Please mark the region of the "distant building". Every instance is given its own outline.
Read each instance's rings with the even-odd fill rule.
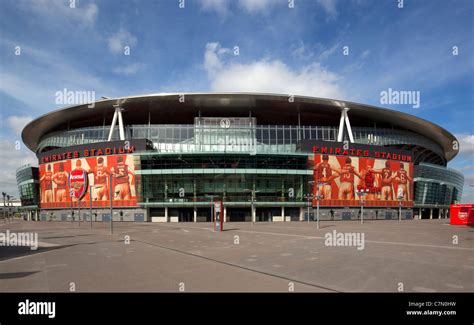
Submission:
[[[28,164],[21,167],[17,169],[16,174],[16,179],[20,198],[17,202],[17,211],[22,213],[26,219],[31,220],[36,220],[38,216],[39,208],[39,171],[38,167],[33,167]]]

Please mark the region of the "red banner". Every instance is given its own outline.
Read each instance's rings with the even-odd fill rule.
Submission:
[[[110,186],[112,186],[112,203],[114,207],[132,207],[137,206],[137,195],[135,185],[135,169],[133,155],[113,155],[111,156],[102,156],[91,158],[84,158],[60,161],[52,163],[40,164],[39,168],[40,176],[40,189],[41,199],[40,204],[41,208],[69,208],[72,206],[77,207],[79,199],[81,207],[88,208],[90,205],[91,196],[94,209],[101,207],[105,208],[110,206]]]
[[[399,161],[353,156],[339,156],[316,153],[310,162],[313,166],[313,177],[314,181],[313,192],[313,205],[317,204],[317,196],[319,195],[321,206],[358,206],[362,205],[373,207],[394,207],[400,204],[404,207],[413,207],[413,176],[414,172],[413,163],[404,161]]]

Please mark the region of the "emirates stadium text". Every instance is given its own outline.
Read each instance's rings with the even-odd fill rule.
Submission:
[[[412,162],[412,156],[410,155],[399,154],[391,152],[381,151],[375,151],[371,154],[369,150],[357,149],[352,148],[350,149],[344,149],[340,147],[318,146],[313,146],[313,153],[326,154],[332,155],[353,156],[371,157],[379,159],[385,159],[396,160],[401,161]]]
[[[105,155],[125,154],[129,154],[135,152],[135,146],[131,146],[127,148],[123,146],[121,147],[109,147],[102,149],[86,149],[82,151],[69,151],[42,157],[41,160],[41,164],[47,163],[69,159],[75,159],[83,157],[89,157]]]

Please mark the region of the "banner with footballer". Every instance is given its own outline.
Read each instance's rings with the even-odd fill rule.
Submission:
[[[398,207],[400,203],[404,207],[413,207],[413,180],[414,170],[411,153],[406,155],[395,152],[389,148],[371,146],[370,150],[364,149],[362,145],[357,145],[351,150],[345,150],[332,144],[313,146],[314,155],[310,157],[310,163],[312,167],[314,184],[313,189],[313,206],[317,203],[316,195],[320,195],[320,206],[360,206],[362,198],[364,206],[377,207]],[[382,157],[389,159],[380,159]]]
[[[64,208],[77,207],[79,201],[82,208],[89,208],[91,197],[93,207],[98,208],[102,207],[105,208],[110,206],[110,186],[112,186],[112,203],[114,207],[125,207],[137,205],[137,197],[135,183],[136,181],[133,155],[129,154],[122,155],[98,156],[97,157],[72,159],[46,163],[39,165],[40,181],[40,202],[41,208]],[[110,175],[112,175],[112,183],[110,183]]]

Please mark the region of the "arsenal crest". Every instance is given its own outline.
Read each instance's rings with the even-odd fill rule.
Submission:
[[[70,196],[73,198],[80,200],[85,194],[87,190],[88,182],[88,176],[86,171],[82,169],[76,169],[72,171],[71,172],[69,176],[69,186]]]
[[[461,220],[466,220],[468,216],[468,213],[466,212],[459,212],[458,214],[458,218]]]

